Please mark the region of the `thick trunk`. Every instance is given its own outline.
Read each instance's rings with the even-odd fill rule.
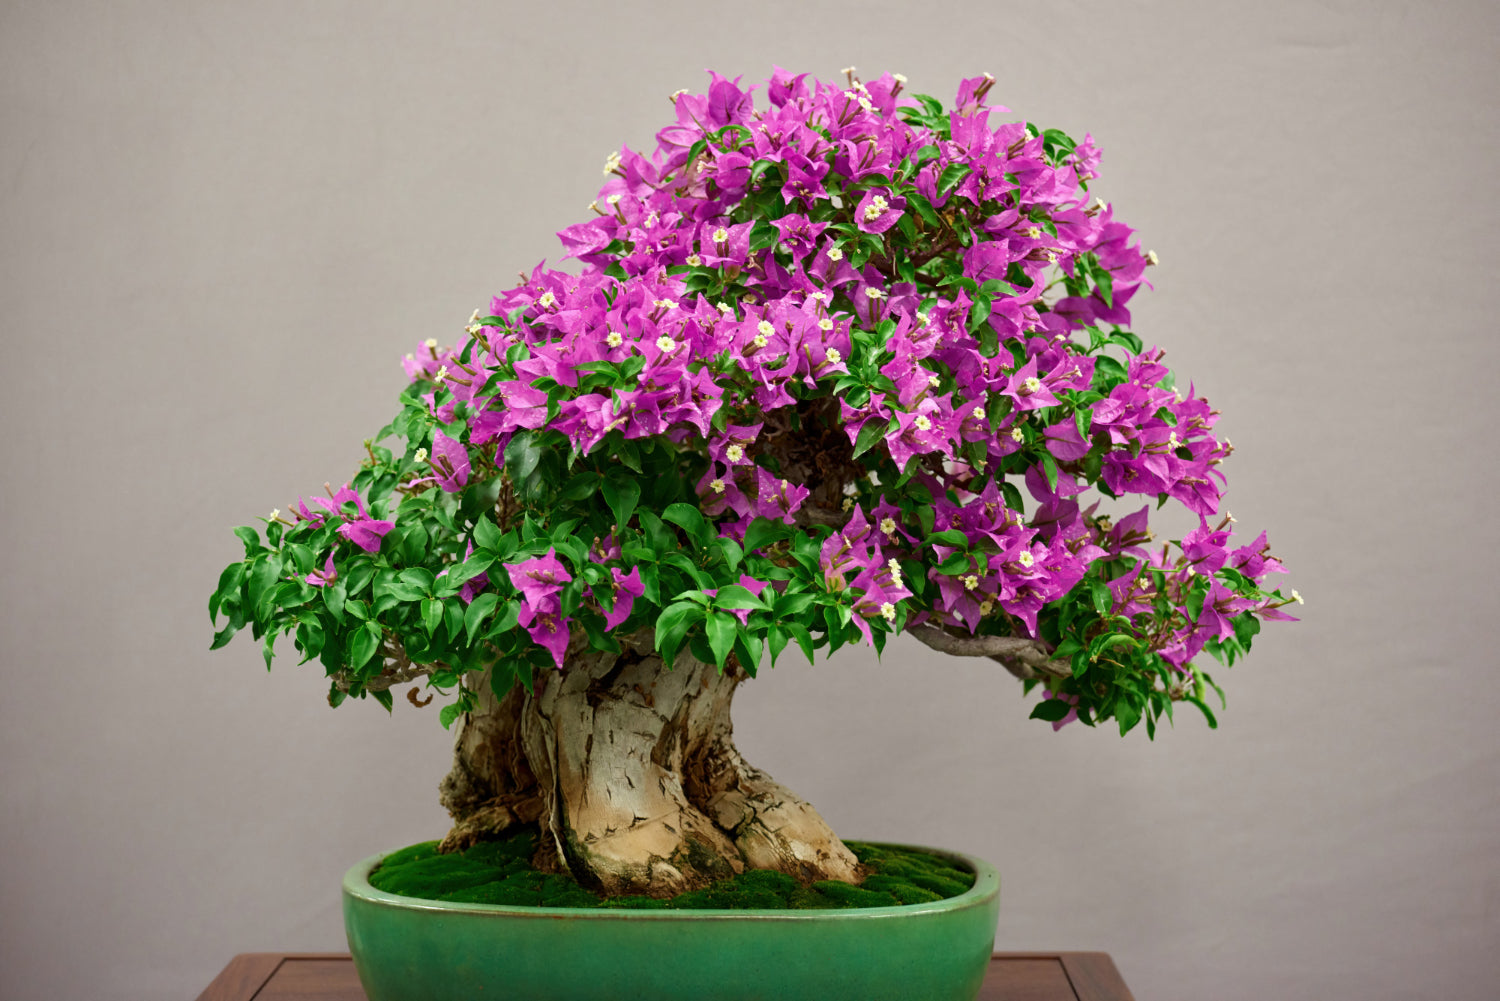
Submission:
[[[666,896],[703,886],[748,868],[773,868],[807,881],[827,878],[858,882],[861,866],[811,806],[742,758],[732,741],[730,704],[742,676],[737,670],[720,671],[683,653],[669,672],[654,653],[628,650],[619,655],[584,652],[569,656],[565,671],[538,679],[534,695],[517,688],[498,701],[481,685],[480,708],[465,719],[456,743],[454,768],[442,784],[443,802],[455,820],[443,848],[457,849],[518,824],[539,823],[544,839],[536,861],[545,868],[569,869],[580,882],[607,893]]]

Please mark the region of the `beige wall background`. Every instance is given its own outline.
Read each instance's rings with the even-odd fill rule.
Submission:
[[[1161,256],[1156,291],[1136,299],[1136,329],[1213,399],[1235,444],[1228,505],[1249,533],[1265,526],[1308,603],[1303,624],[1267,628],[1250,662],[1224,674],[1231,701],[1217,733],[1187,715],[1156,740],[1038,724],[1006,674],[903,643],[810,666],[790,661],[742,694],[737,721],[746,753],[814,801],[847,835],[950,846],[995,860],[1005,874],[999,948],[1108,950],[1141,999],[1492,999],[1500,978],[1500,683],[1496,651],[1495,374],[1497,8],[1490,3],[1311,2],[791,3],[10,2],[0,5],[0,533],[0,998],[190,999],[236,951],[344,949],[337,886],[353,860],[443,832],[436,792],[450,749],[433,711],[324,706],[318,670],[281,661],[268,673],[250,642],[210,655],[206,596],[238,546],[229,529],[352,473],[364,438],[385,423],[403,379],[396,359],[424,337],[450,338],[489,294],[557,248],[552,232],[583,217],[609,149],[648,145],[669,114],[668,93],[705,82],[704,66],[761,81],[775,64],[830,77],[846,65],[907,73],[916,89],[950,99],[961,76],[994,72],[996,98],[1037,122],[1095,136],[1105,150],[1103,194]]]

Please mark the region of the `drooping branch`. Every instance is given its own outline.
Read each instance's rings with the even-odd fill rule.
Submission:
[[[417,664],[411,661],[399,639],[388,632],[383,641],[379,653],[383,660],[383,666],[381,672],[364,683],[363,689],[369,691],[380,691],[427,675],[444,667],[443,663]],[[346,669],[332,675],[333,684],[341,691],[348,692],[353,684],[353,673]]]
[[[1062,678],[1071,676],[1071,666],[1067,660],[1051,657],[1052,648],[1044,641],[1012,636],[961,636],[950,633],[936,626],[924,623],[907,629],[906,633],[934,650],[956,656],[982,656],[995,660],[1019,679],[1028,679],[1043,675]]]

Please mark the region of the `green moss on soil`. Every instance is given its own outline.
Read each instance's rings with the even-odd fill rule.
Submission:
[[[929,902],[961,894],[973,886],[975,875],[938,856],[856,842],[844,843],[872,872],[860,886],[834,881],[820,881],[806,887],[787,874],[766,870],[751,870],[702,889],[663,900],[640,896],[603,898],[579,885],[570,875],[536,873],[528,865],[537,845],[534,827],[500,839],[482,842],[461,853],[439,854],[436,841],[413,845],[388,855],[370,877],[371,886],[392,894],[444,901],[551,907],[649,909],[814,909],[878,907]]]

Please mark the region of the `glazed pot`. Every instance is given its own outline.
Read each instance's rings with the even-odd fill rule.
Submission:
[[[959,896],[923,904],[874,908],[819,910],[634,910],[525,907],[433,901],[384,893],[367,881],[384,856],[378,854],[351,867],[343,881],[343,907],[350,950],[369,1001],[473,1001],[487,998],[525,1001],[855,1001],[973,1001],[979,991],[993,947],[999,901],[999,873],[980,859],[929,848],[916,848],[954,861],[977,876],[973,887]]]

